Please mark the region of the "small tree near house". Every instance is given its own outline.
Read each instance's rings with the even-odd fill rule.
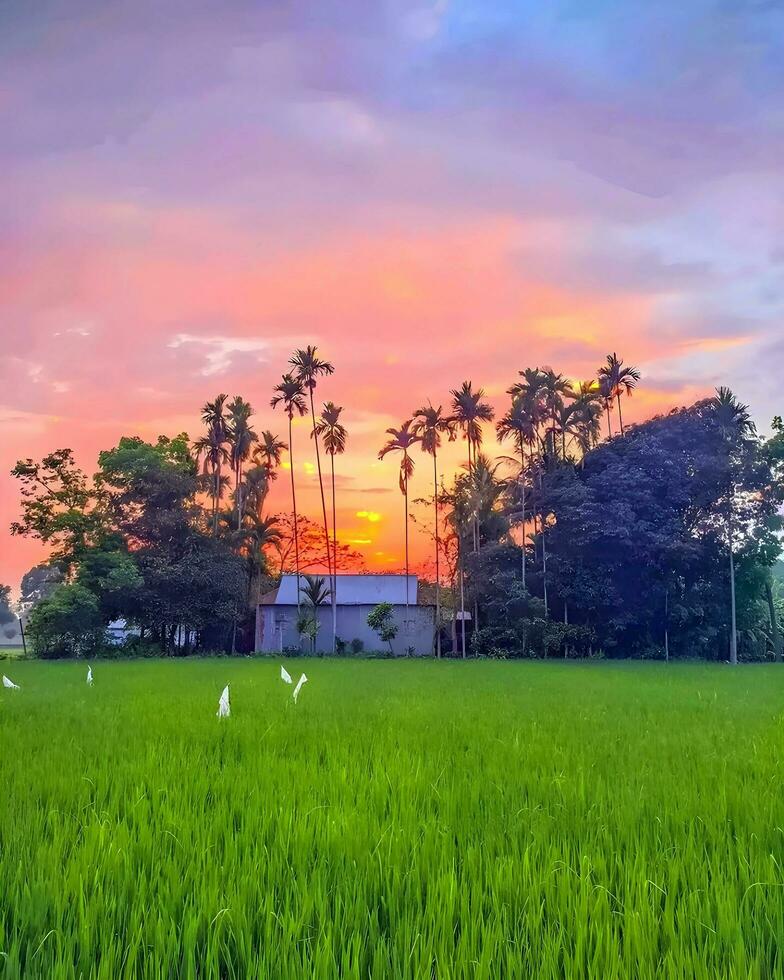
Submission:
[[[394,611],[392,605],[388,602],[382,602],[375,606],[368,616],[367,621],[368,625],[374,630],[382,641],[389,644],[390,655],[393,655],[392,641],[397,637],[398,629],[393,620]]]

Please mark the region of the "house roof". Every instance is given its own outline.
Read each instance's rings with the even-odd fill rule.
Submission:
[[[381,575],[337,574],[336,579],[336,597],[338,605],[375,605],[381,602],[388,602],[394,605],[406,605],[406,575]],[[282,575],[279,587],[261,597],[261,605],[297,605],[296,575],[291,574]],[[417,601],[418,584],[416,576],[410,575],[408,579],[408,602],[415,605]],[[324,576],[325,584],[329,585],[329,576]]]

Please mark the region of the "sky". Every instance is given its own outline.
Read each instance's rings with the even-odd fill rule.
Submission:
[[[199,407],[220,392],[243,395],[256,407],[256,426],[284,433],[285,419],[268,404],[292,348],[315,343],[337,368],[316,394],[344,406],[350,449],[338,462],[338,535],[363,553],[371,569],[401,569],[403,512],[394,459],[376,460],[385,432],[427,401],[448,405],[450,390],[469,377],[503,411],[506,389],[524,366],[549,365],[575,379],[592,377],[610,350],[641,369],[641,388],[624,408],[631,421],[693,400],[726,383],[748,404],[762,429],[784,408],[780,395],[784,353],[784,8],[773,0],[501,2],[486,0],[274,0],[166,0],[6,0],[0,4],[0,580],[16,588],[22,573],[44,555],[39,544],[6,533],[18,513],[18,491],[8,473],[16,460],[69,445],[89,473],[99,452],[125,435],[200,434]],[[317,486],[306,422],[295,427],[295,471],[305,511],[318,517]],[[419,458],[411,495],[428,493],[430,467]],[[412,562],[423,562],[430,550],[425,535],[412,531]],[[461,464],[465,445],[454,444],[442,459],[445,475]],[[271,508],[287,509],[286,480],[278,480]]]

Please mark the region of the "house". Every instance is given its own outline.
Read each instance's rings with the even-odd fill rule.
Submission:
[[[395,623],[399,633],[391,645],[395,654],[404,655],[409,652],[419,655],[429,655],[433,649],[435,618],[434,606],[417,603],[418,583],[416,576],[388,575],[338,574],[336,578],[337,622],[337,637],[347,645],[368,651],[389,649],[367,623],[368,614],[382,601],[393,605]],[[278,588],[263,596],[257,608],[255,647],[256,652],[282,652],[286,649],[307,651],[309,643],[297,633],[297,580],[294,574],[284,574]],[[316,642],[316,652],[332,652],[332,608],[329,601],[318,607],[318,631]],[[301,606],[309,608],[302,596]],[[325,576],[325,584],[329,585],[329,577]],[[304,585],[304,579],[300,576],[300,586]]]

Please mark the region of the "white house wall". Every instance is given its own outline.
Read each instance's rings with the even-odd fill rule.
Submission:
[[[259,652],[280,652],[287,649],[300,649],[304,652],[309,652],[309,640],[300,638],[296,630],[297,606],[269,606],[258,606],[255,650]],[[408,630],[405,629],[406,606],[394,606],[394,621],[398,628],[398,635],[391,645],[396,656],[405,655],[410,647],[415,655],[428,655],[432,652],[435,616],[433,606],[410,606],[408,612]],[[389,646],[381,642],[376,634],[366,623],[374,604],[337,606],[337,636],[349,646],[354,639],[362,640],[364,652],[388,652]],[[332,615],[331,606],[320,606],[318,612],[319,630],[316,641],[316,652],[330,653],[332,649]]]

